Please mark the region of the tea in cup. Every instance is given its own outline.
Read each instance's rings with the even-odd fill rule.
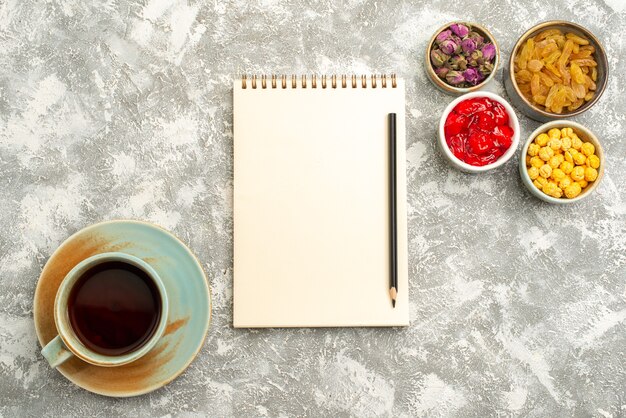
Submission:
[[[150,351],[162,336],[167,323],[168,309],[168,300],[164,285],[156,271],[146,262],[132,255],[116,252],[95,255],[84,260],[73,268],[63,280],[57,292],[54,308],[55,323],[59,334],[43,348],[42,353],[52,367],[57,367],[70,358],[75,356],[91,364],[108,367],[126,364],[138,359]]]

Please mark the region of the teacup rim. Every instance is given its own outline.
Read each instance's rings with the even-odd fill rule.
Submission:
[[[58,334],[66,347],[77,357],[84,361],[97,366],[108,367],[120,366],[137,360],[152,350],[163,335],[166,327],[169,310],[169,306],[167,294],[165,287],[159,275],[151,265],[140,258],[130,254],[115,251],[101,253],[85,258],[70,270],[62,280],[55,297],[54,308],[54,319]],[[67,308],[67,302],[73,286],[80,277],[83,272],[92,267],[108,261],[123,261],[142,269],[149,276],[156,286],[161,299],[161,311],[158,325],[150,339],[135,350],[126,354],[115,356],[97,353],[84,345],[77,336],[71,325]]]

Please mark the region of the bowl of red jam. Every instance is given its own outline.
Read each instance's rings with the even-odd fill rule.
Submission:
[[[438,144],[443,154],[453,167],[465,172],[472,173],[484,172],[499,167],[505,163],[514,155],[519,143],[520,130],[518,118],[510,104],[497,94],[486,92],[472,92],[459,97],[451,102],[444,111],[440,120]]]

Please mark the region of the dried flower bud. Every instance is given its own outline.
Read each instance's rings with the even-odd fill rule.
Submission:
[[[468,38],[472,39],[475,43],[477,48],[481,48],[484,43],[484,38],[478,33],[474,31],[472,31],[468,34]]]
[[[437,36],[435,40],[436,43],[438,44],[446,40],[452,35],[452,31],[450,30],[445,30],[440,33]]]
[[[430,56],[432,64],[436,67],[440,67],[444,65],[449,58],[449,55],[444,54],[441,50],[437,49],[432,49],[431,52]]]
[[[469,28],[466,26],[462,24],[454,24],[450,26],[450,28],[454,34],[462,38],[466,37],[469,33]]]
[[[465,54],[471,54],[475,49],[476,51],[476,43],[473,39],[467,38],[462,41],[461,45],[462,49]]]
[[[446,40],[442,42],[441,42],[439,46],[441,50],[444,54],[450,55],[454,54],[458,46],[453,40],[449,39]]]
[[[468,65],[473,67],[477,67],[483,62],[483,58],[482,53],[481,51],[477,49],[472,52],[468,58]]]
[[[488,61],[492,61],[494,58],[496,53],[496,49],[494,44],[490,43],[486,43],[482,48],[481,51],[484,59]]]
[[[448,84],[453,85],[457,85],[462,83],[465,81],[464,77],[462,73],[458,71],[449,71],[446,76],[446,80]]]
[[[479,66],[479,71],[482,75],[486,76],[490,74],[493,71],[494,67],[492,63],[490,62],[485,62]]]
[[[440,79],[445,80],[446,78],[446,76],[450,70],[447,68],[443,66],[435,69],[435,72]]]
[[[464,70],[467,68],[467,61],[465,57],[461,55],[457,55],[453,57],[448,61],[451,63],[453,69],[457,69]]]
[[[469,68],[463,72],[463,76],[465,80],[469,83],[473,85],[477,85],[481,80],[481,75],[477,69],[473,68]]]

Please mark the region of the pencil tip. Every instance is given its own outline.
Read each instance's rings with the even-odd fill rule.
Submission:
[[[397,293],[397,291],[395,287],[391,287],[389,292],[392,303],[393,308],[395,308]]]

